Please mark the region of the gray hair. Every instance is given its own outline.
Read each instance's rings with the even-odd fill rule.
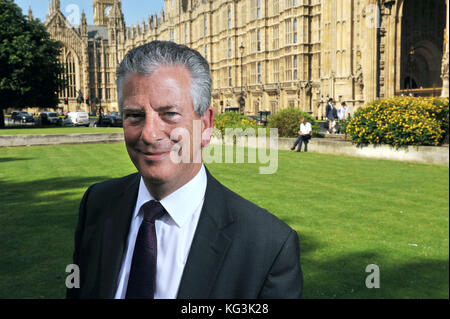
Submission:
[[[201,117],[210,106],[212,85],[211,75],[208,62],[202,57],[200,53],[183,45],[180,45],[173,42],[163,41],[152,41],[129,51],[117,69],[117,82],[119,105],[121,111],[123,107],[123,84],[126,76],[130,74],[139,74],[147,76],[151,75],[159,68],[163,66],[173,66],[180,65],[186,67],[190,74],[192,82],[191,81],[190,93],[194,107],[194,111]]]

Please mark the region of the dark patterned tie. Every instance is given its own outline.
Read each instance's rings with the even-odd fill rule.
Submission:
[[[126,299],[153,299],[156,286],[157,247],[157,242],[155,226],[155,220],[164,215],[166,211],[160,203],[155,201],[149,201],[142,206],[141,210],[143,211],[144,217],[137,236],[136,240],[127,288]]]

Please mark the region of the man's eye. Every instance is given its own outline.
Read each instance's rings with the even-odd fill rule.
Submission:
[[[177,120],[179,118],[180,114],[176,112],[165,112],[164,114],[163,112],[163,117],[168,120],[173,121]]]
[[[145,114],[141,113],[126,113],[125,116],[125,120],[127,120],[135,122],[139,121],[145,117]]]
[[[143,114],[141,113],[129,113],[125,115],[127,116],[125,117],[134,118],[143,117]]]

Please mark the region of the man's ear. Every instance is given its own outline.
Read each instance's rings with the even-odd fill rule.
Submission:
[[[214,125],[215,112],[214,111],[210,106],[205,112],[202,117],[201,119],[202,123],[202,140],[201,144],[202,148],[207,146],[210,142],[213,131]]]

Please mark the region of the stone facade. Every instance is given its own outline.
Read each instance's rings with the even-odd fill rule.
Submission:
[[[137,26],[126,27],[120,0],[93,0],[94,25],[88,25],[83,11],[80,26],[71,26],[60,10],[60,0],[54,0],[45,23],[53,38],[60,41],[63,47],[61,60],[65,65],[69,87],[60,93],[61,105],[67,110],[96,110],[100,106],[109,111],[118,111],[115,72],[117,66],[130,49],[153,40],[170,40],[196,49],[210,62],[213,80],[213,94],[211,104],[217,112],[223,112],[228,107],[240,107],[242,112],[249,115],[264,111],[276,112],[282,108],[293,106],[308,112],[320,119],[323,115],[327,99],[331,97],[338,102],[346,102],[352,113],[366,102],[377,98],[409,93],[448,96],[448,0],[243,0],[165,0],[165,9],[158,15],[154,14]],[[90,105],[77,102],[77,96],[89,97]],[[70,103],[66,106],[63,102],[66,96]]]

